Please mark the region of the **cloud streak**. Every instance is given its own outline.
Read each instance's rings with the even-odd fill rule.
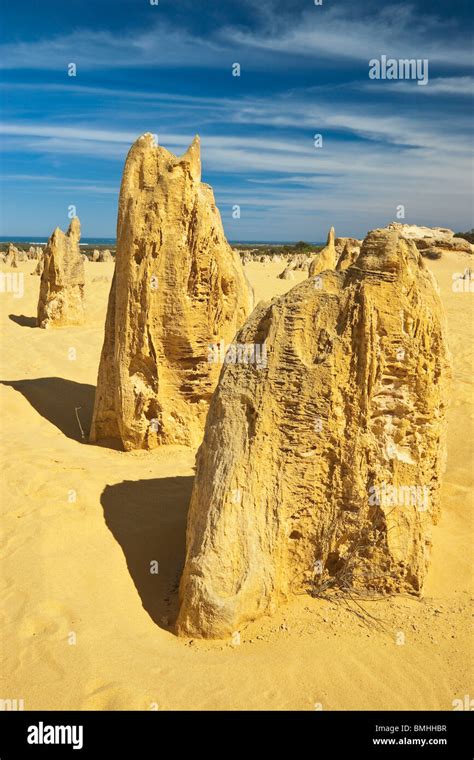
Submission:
[[[342,60],[363,62],[383,54],[399,58],[423,58],[455,68],[472,65],[472,53],[469,40],[454,24],[427,14],[417,14],[411,5],[399,3],[376,10],[359,5],[327,8],[312,6],[299,18],[293,19],[289,12],[277,15],[261,14],[259,30],[230,26],[221,26],[203,36],[173,25],[165,20],[133,33],[83,28],[70,33],[32,41],[9,42],[0,45],[0,67],[7,69],[64,69],[72,61],[82,70],[109,68],[112,62],[115,67],[140,68],[158,67],[229,68],[236,59],[246,68],[260,69],[268,67],[269,61],[278,69],[289,66],[289,59],[297,60],[299,66],[313,66],[315,60]]]

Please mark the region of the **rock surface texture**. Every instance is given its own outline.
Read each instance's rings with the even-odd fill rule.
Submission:
[[[360,250],[363,241],[354,238],[344,237],[335,238],[335,244],[336,254],[339,258],[347,246],[351,248],[357,248]]]
[[[343,248],[338,256],[336,268],[337,271],[342,271],[348,268],[354,264],[360,253],[361,244],[356,240],[347,238]],[[337,245],[336,250],[337,252]]]
[[[223,341],[229,345],[252,308],[252,297],[239,256],[226,241],[211,187],[201,182],[200,144],[197,136],[186,153],[179,158],[156,144],[151,134],[144,134],[130,149],[124,169],[119,202],[115,272],[110,293],[90,438],[92,442],[115,438],[126,450],[155,447],[162,444],[198,445],[201,441],[210,399],[218,380],[222,364],[212,361],[210,347]]]
[[[82,324],[84,320],[84,289],[85,279],[83,262],[79,247],[80,235],[80,222],[77,217],[72,219],[66,234],[56,227],[45,248],[42,259],[38,263],[37,269],[43,266],[41,277],[37,316],[38,326],[42,328],[57,327]]]
[[[454,251],[470,253],[474,253],[474,245],[465,239],[454,236],[454,232],[447,228],[433,227],[435,228],[413,225],[403,224],[396,222],[391,222],[387,228],[396,230],[405,239],[413,241],[420,252],[424,255],[430,257],[430,249],[440,250],[445,252]]]
[[[402,239],[396,229],[369,232],[355,266],[341,272],[327,271],[320,277],[310,278],[269,303],[259,304],[237,336],[239,343],[267,345],[267,362],[265,368],[239,362],[225,367],[210,406],[204,439],[198,454],[196,476],[188,519],[186,559],[180,586],[180,610],[177,625],[179,635],[225,638],[246,622],[271,611],[291,594],[323,588],[361,593],[418,592],[422,585],[430,554],[431,530],[439,511],[439,487],[445,459],[445,410],[449,390],[450,360],[446,342],[443,310],[435,281],[413,243]]]

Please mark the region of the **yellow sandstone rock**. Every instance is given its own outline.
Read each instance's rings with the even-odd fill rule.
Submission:
[[[333,589],[355,593],[420,592],[430,555],[431,528],[438,515],[440,482],[445,460],[445,417],[450,371],[443,310],[435,282],[412,241],[403,240],[396,230],[373,230],[365,239],[356,266],[340,272],[329,271],[300,283],[283,296],[259,304],[237,336],[238,343],[266,345],[266,364],[227,363],[211,403],[203,442],[198,454],[196,476],[188,520],[186,560],[180,586],[180,610],[177,625],[179,635],[225,638],[246,622],[271,611],[292,593]]]
[[[353,265],[358,257],[360,252],[360,245],[359,241],[349,238],[344,239],[338,239],[345,242],[338,257],[336,268],[337,271],[342,271]],[[337,245],[336,250],[337,252]]]
[[[46,246],[42,258],[39,262],[36,270],[39,275],[42,267],[37,316],[38,326],[42,328],[59,327],[71,325],[81,325],[84,321],[84,286],[85,282],[84,265],[79,247],[80,235],[80,221],[76,216],[71,222],[66,234],[59,228],[55,229]]]
[[[386,227],[389,229],[396,229],[402,237],[413,241],[420,252],[425,256],[432,258],[436,258],[436,256],[430,256],[431,251],[440,251],[442,255],[451,251],[459,251],[474,254],[474,245],[462,238],[455,237],[453,231],[447,228],[429,227],[392,222]]]
[[[218,380],[221,364],[209,361],[209,345],[231,341],[251,310],[252,298],[240,259],[226,241],[211,187],[201,182],[200,142],[197,136],[185,154],[179,157],[156,145],[152,134],[145,134],[134,143],[126,159],[119,200],[115,273],[110,292],[90,440],[116,439],[125,449],[151,448],[168,443],[196,445],[201,441],[210,399]]]
[[[363,241],[359,240],[355,238],[345,237],[336,237],[335,240],[335,247],[337,256],[340,257],[344,250],[348,244],[352,248],[360,248]]]
[[[9,266],[13,268],[18,268],[18,264],[24,262],[28,260],[28,256],[25,252],[18,249],[10,242],[8,245],[5,255],[4,263]]]
[[[31,271],[31,275],[37,275],[41,276],[44,268],[44,260],[43,255],[42,255],[38,257],[38,259],[36,267],[32,273]]]

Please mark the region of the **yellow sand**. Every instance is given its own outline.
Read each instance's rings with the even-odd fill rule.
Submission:
[[[31,275],[35,261],[2,271],[25,272],[25,295],[20,300],[1,292],[1,372],[2,488],[1,585],[2,596],[1,699],[24,699],[26,709],[316,709],[452,709],[452,701],[474,693],[469,663],[470,601],[472,597],[473,415],[473,294],[451,292],[452,272],[462,272],[470,262],[468,256],[452,253],[429,265],[440,283],[448,317],[455,370],[449,432],[449,461],[443,491],[443,517],[434,532],[432,564],[422,600],[404,598],[366,603],[365,608],[382,622],[378,629],[357,616],[357,607],[299,596],[275,615],[241,630],[241,643],[178,640],[169,624],[176,611],[176,594],[184,550],[186,511],[192,483],[194,451],[174,447],[152,452],[125,453],[82,443],[75,408],[84,429],[88,431],[113,264],[90,263],[87,267],[87,323],[84,327],[45,331],[33,327],[40,278]],[[278,280],[281,264],[251,264],[245,268],[259,299],[285,292],[306,276],[299,272],[293,281]],[[159,561],[159,575],[149,574],[149,558]]]

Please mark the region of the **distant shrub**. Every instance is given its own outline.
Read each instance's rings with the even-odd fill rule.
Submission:
[[[424,250],[421,252],[423,256],[429,259],[434,260],[440,259],[442,256],[442,252],[441,250],[432,248],[433,249],[428,249]]]
[[[300,251],[312,250],[315,248],[311,244],[304,241],[298,241],[293,246],[295,250]]]
[[[474,244],[474,229],[472,229],[466,232],[456,232],[454,233],[454,237],[462,238],[466,240],[472,244]]]

